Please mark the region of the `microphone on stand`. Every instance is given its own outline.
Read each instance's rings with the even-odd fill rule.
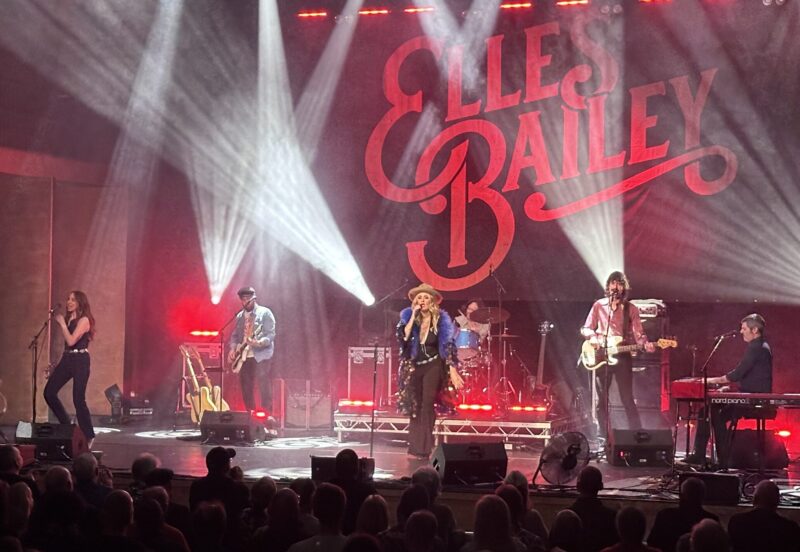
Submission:
[[[61,303],[56,303],[49,311],[49,317],[51,317],[56,313],[54,312],[62,307]]]
[[[732,331],[714,337],[714,340],[720,340],[722,339],[736,337],[739,333],[739,331]]]

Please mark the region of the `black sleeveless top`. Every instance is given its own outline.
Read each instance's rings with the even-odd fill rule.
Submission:
[[[420,344],[420,347],[417,355],[416,362],[423,362],[428,361],[439,355],[438,344],[438,335],[431,329],[429,329],[425,342]]]
[[[80,350],[87,349],[90,341],[89,336],[89,332],[85,332],[80,338],[72,347],[66,345],[66,350]],[[68,324],[68,329],[70,333],[73,333],[77,327],[78,319],[72,319]]]

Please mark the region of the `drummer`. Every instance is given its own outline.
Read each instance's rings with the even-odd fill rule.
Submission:
[[[461,329],[465,329],[470,330],[478,334],[481,343],[483,343],[490,332],[491,324],[485,324],[474,321],[471,318],[472,313],[481,308],[482,308],[482,300],[470,300],[462,310],[459,310],[459,314],[455,319],[455,321]]]

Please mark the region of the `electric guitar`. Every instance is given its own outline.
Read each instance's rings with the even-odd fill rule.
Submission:
[[[624,338],[620,336],[609,336],[610,345],[607,347],[601,347],[596,350],[588,339],[583,343],[581,353],[581,362],[587,370],[595,370],[607,364],[611,366],[618,364],[617,354],[631,352],[640,351],[645,348],[641,345],[637,344],[627,345],[620,345]],[[660,339],[653,344],[661,349],[678,347],[676,339]]]
[[[537,368],[536,379],[531,390],[531,397],[537,404],[548,401],[550,396],[549,389],[549,385],[543,385],[543,377],[545,354],[546,339],[548,334],[555,326],[552,322],[545,320],[539,324],[539,332],[541,337]]]
[[[235,351],[235,356],[231,365],[231,372],[235,374],[240,372],[243,365],[246,360],[251,349],[251,347],[247,342],[246,337],[243,342],[238,345]],[[255,329],[252,339],[259,339],[261,336],[263,325],[259,324]]]

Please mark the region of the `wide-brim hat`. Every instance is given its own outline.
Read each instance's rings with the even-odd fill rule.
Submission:
[[[438,305],[442,302],[443,298],[441,294],[434,288],[430,285],[426,283],[423,283],[413,288],[408,292],[408,296],[409,300],[413,300],[419,293],[426,293],[430,295]]]

